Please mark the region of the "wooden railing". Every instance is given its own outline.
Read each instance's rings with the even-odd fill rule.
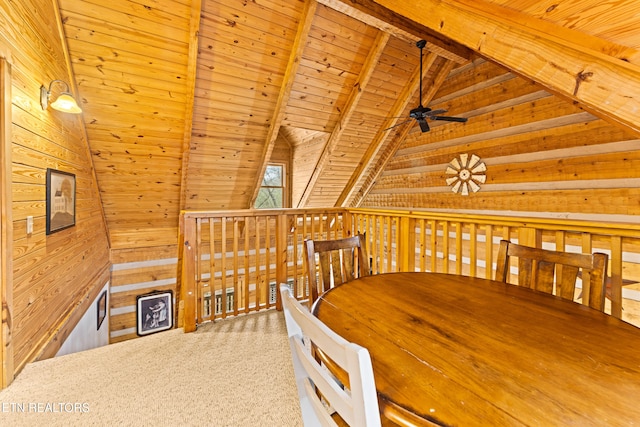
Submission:
[[[187,331],[194,330],[197,323],[272,307],[277,303],[277,284],[286,282],[291,285],[297,298],[302,299],[308,298],[308,289],[303,262],[302,243],[306,238],[331,239],[350,236],[351,231],[350,217],[344,209],[330,209],[292,210],[256,210],[212,212],[184,212],[181,216],[181,254],[179,258],[180,277],[177,292],[180,298],[178,319],[184,319],[183,328]]]
[[[373,273],[404,271],[431,271],[492,278],[499,241],[505,239],[527,245],[571,252],[589,253],[599,251],[609,254],[609,312],[616,317],[622,317],[622,287],[640,282],[640,225],[500,216],[447,214],[419,211],[333,208],[298,210],[254,210],[207,212],[184,211],[181,217],[180,273],[177,293],[179,300],[179,323],[188,333],[200,322],[272,307],[278,304],[276,288],[278,283],[289,283],[298,299],[308,299],[308,286],[301,245],[306,238],[329,239],[349,236],[359,232],[365,234]]]

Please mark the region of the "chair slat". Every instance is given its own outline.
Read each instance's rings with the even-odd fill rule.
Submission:
[[[547,262],[543,260],[536,261],[535,275],[535,279],[532,288],[538,290],[548,293],[553,293],[554,283],[555,263]]]
[[[325,288],[325,284],[330,284],[332,279],[331,268],[331,253],[329,252],[319,253],[319,260],[320,272],[322,280],[319,284],[320,288],[319,291],[320,293],[325,292],[329,287]],[[315,263],[312,270],[312,266],[309,267],[310,274],[313,270],[313,275],[315,280]]]
[[[343,267],[339,250],[337,251],[330,251],[331,263],[331,271],[333,282],[329,283],[325,282],[324,285],[324,291],[328,290],[332,284],[335,286],[344,283],[343,272]]]
[[[558,278],[556,286],[556,295],[558,295],[565,299],[573,300],[575,296],[575,285],[579,272],[579,268],[574,266],[563,265],[560,274],[557,274]]]
[[[356,266],[354,266],[354,249],[350,248],[342,250],[342,255],[343,259],[342,266],[343,279],[342,283],[344,283],[355,279]]]
[[[533,260],[524,258],[520,258],[518,261],[518,270],[519,274],[518,279],[518,285],[524,287],[531,288],[534,286],[532,274],[533,270]]]

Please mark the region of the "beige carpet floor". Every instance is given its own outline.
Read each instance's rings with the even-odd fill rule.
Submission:
[[[180,328],[87,351],[29,364],[6,390],[0,391],[0,426],[7,426],[261,426],[298,426],[302,424],[283,312],[271,310],[201,325],[195,333],[185,334]]]

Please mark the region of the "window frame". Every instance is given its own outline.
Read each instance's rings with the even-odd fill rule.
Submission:
[[[278,189],[278,188],[282,190],[282,205],[280,208],[288,207],[289,200],[288,187],[288,175],[287,164],[284,162],[268,162],[265,170],[265,174],[268,167],[281,167],[281,186],[276,186],[262,185],[262,182],[264,182],[264,175],[263,175],[258,193],[258,195],[263,188],[268,189]],[[259,207],[255,204],[259,201],[257,196],[253,207],[256,209],[272,209],[268,207]]]

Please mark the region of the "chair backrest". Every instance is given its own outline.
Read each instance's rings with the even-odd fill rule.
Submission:
[[[360,277],[370,275],[370,269],[365,244],[365,240],[363,234],[358,234],[352,237],[334,240],[305,240],[304,248],[308,274],[310,291],[309,307],[314,303],[318,296],[332,287]],[[316,253],[319,258],[319,276],[316,269]]]
[[[507,283],[510,279],[510,257],[518,257],[518,285],[553,294],[572,301],[575,297],[576,278],[581,275],[583,284],[582,295],[582,303],[603,312],[606,294],[606,283],[608,255],[603,253],[588,254],[553,251],[514,244],[506,240],[502,240],[499,247],[495,279]]]
[[[334,417],[339,416],[338,421],[353,427],[357,426],[370,427],[380,426],[381,422],[371,360],[368,350],[354,343],[349,342],[330,329],[297,300],[286,285],[281,285],[280,289],[301,407],[305,427],[318,425],[323,426],[338,426]],[[315,349],[320,351],[348,375],[348,384],[342,384],[314,354]]]

